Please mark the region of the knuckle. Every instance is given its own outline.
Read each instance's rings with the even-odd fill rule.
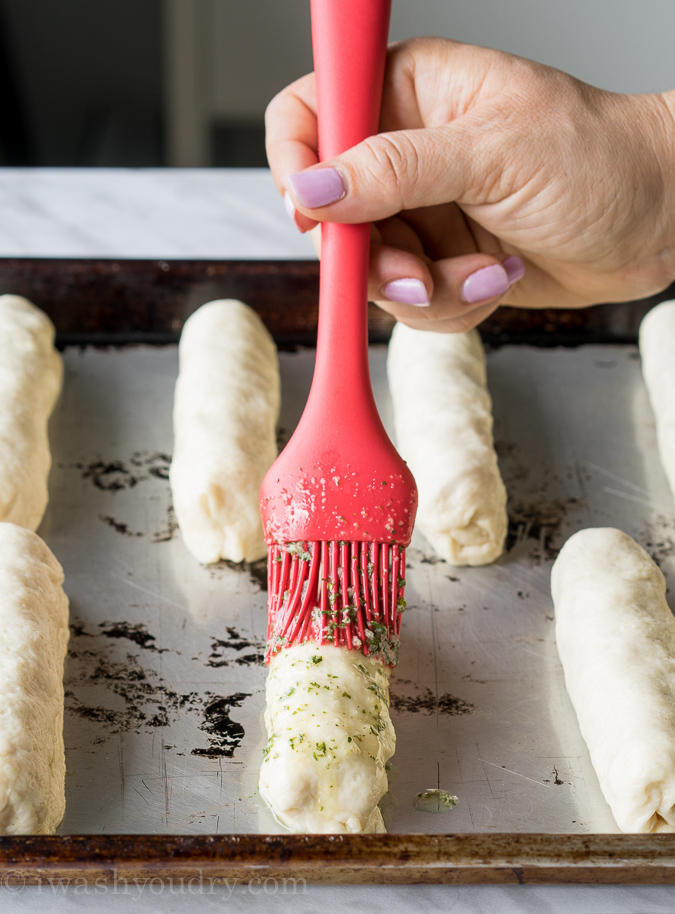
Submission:
[[[266,126],[274,125],[282,114],[286,106],[288,94],[288,89],[286,88],[277,93],[267,104],[264,117]]]
[[[394,200],[403,208],[406,188],[415,184],[419,175],[419,155],[415,144],[404,134],[383,134],[363,141],[366,154],[366,167],[373,179],[381,185],[383,193],[387,199]]]
[[[277,120],[277,115],[280,108],[280,95],[278,94],[270,100],[266,107],[264,115],[264,122],[266,130],[268,133],[275,124]]]

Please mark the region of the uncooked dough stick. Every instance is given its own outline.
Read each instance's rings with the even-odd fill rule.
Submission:
[[[8,521],[33,530],[40,525],[48,500],[47,482],[51,461],[47,429],[47,421],[61,389],[63,371],[61,358],[54,348],[54,327],[47,316],[25,299],[14,295],[1,295],[0,300],[0,521]]]
[[[603,793],[621,830],[629,832],[675,832],[675,620],[665,600],[666,583],[660,570],[643,549],[626,534],[614,528],[591,528],[579,532],[568,540],[553,566],[551,584],[555,611],[556,639],[567,687]]]
[[[675,497],[675,301],[666,301],[652,309],[641,322],[639,336],[639,346],[642,359],[642,369],[650,400],[656,419],[659,453],[671,490]]]
[[[389,346],[387,370],[393,406],[397,446],[415,476],[419,493],[417,525],[439,555],[453,565],[482,565],[494,561],[502,552],[507,528],[506,491],[500,475],[493,443],[491,401],[486,385],[485,357],[479,335],[475,330],[462,334],[444,334],[414,330],[400,323],[395,326]]]
[[[52,834],[59,824],[65,812],[65,765],[63,731],[64,701],[63,678],[64,662],[68,637],[68,600],[62,588],[63,572],[60,565],[37,534],[10,523],[0,523],[0,691],[2,710],[0,717],[0,834]]]
[[[259,491],[262,478],[277,455],[275,431],[280,399],[280,383],[275,343],[254,311],[237,300],[220,300],[203,305],[185,322],[179,346],[180,365],[174,400],[174,449],[170,477],[175,512],[186,545],[198,561],[206,564],[226,559],[236,562],[260,560],[266,553],[259,508]]]
[[[283,649],[272,658],[267,682],[265,720],[268,738],[260,773],[260,792],[280,822],[294,832],[335,833],[385,832],[378,803],[387,790],[386,762],[394,754],[395,736],[389,713],[389,669],[380,661],[342,647],[308,642]]]

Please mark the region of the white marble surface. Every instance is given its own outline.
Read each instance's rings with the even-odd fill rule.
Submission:
[[[267,170],[138,170],[0,169],[0,256],[259,259],[306,259],[314,257],[311,242],[291,226]],[[370,912],[451,911],[455,914],[530,912],[560,914],[667,914],[675,913],[675,887],[497,886],[378,886],[298,887],[294,893],[272,885],[201,887],[151,883],[121,887],[85,886],[73,880],[70,885],[10,886],[0,884],[0,908],[8,914],[38,909],[53,911],[117,911],[121,895],[141,913],[194,911],[196,899],[202,914],[217,910],[248,911],[288,910],[294,913],[351,909]]]
[[[225,910],[234,914],[269,914],[271,910],[305,914],[354,911],[360,914],[417,914],[422,911],[426,914],[546,914],[671,914],[675,909],[675,891],[669,887],[563,886],[296,886],[294,891],[291,887],[275,886],[268,880],[267,884],[212,886],[162,884],[155,878],[144,883],[110,886],[87,886],[73,881],[70,887],[46,884],[39,886],[16,887],[0,892],[0,902],[3,912],[32,912],[45,910],[52,914],[79,911],[114,912],[123,907],[145,914],[175,914],[179,912],[207,914]]]
[[[36,169],[0,168],[0,256],[87,257],[157,259],[306,259],[315,257],[312,242],[293,227],[267,169],[132,169]]]

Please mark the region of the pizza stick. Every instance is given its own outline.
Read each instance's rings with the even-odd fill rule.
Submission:
[[[506,491],[500,475],[493,443],[491,402],[486,383],[485,357],[478,332],[474,330],[463,334],[444,334],[414,330],[400,323],[395,326],[389,346],[387,370],[393,406],[397,447],[415,476],[419,493],[417,526],[439,555],[453,565],[484,565],[496,560],[502,553],[507,528]]]
[[[267,553],[258,506],[261,480],[277,454],[275,430],[280,400],[280,384],[276,346],[259,317],[247,305],[235,300],[219,300],[203,305],[185,322],[179,346],[179,371],[174,400],[174,453],[169,474],[175,511],[185,544],[197,560],[205,564],[225,559],[235,562],[259,560]]]
[[[261,797],[267,802],[279,822],[294,832],[327,833],[385,832],[378,803],[388,789],[387,762],[395,751],[395,735],[389,713],[389,668],[379,660],[339,646],[308,642],[283,649],[272,658],[266,688],[265,722],[268,738],[261,767],[259,785]]]
[[[14,295],[1,295],[0,300],[0,434],[0,519],[33,530],[39,526],[48,502],[47,482],[51,463],[47,423],[61,389],[63,374],[62,360],[54,347],[54,327],[46,315],[24,298]]]
[[[640,325],[639,338],[639,346],[642,359],[642,372],[656,420],[658,445],[661,462],[665,471],[671,490],[675,497],[675,301],[668,301],[660,304],[647,313]]]
[[[592,528],[579,531],[566,542],[552,569],[551,586],[555,612],[556,639],[567,689],[603,793],[621,830],[628,832],[675,832],[675,620],[665,599],[666,583],[660,570],[643,549],[625,533],[613,528]]]
[[[0,719],[0,835],[53,834],[65,812],[65,763],[63,729],[64,707],[63,671],[68,637],[68,600],[62,588],[63,572],[60,565],[37,534],[11,523],[0,523],[0,625],[3,635],[0,641],[0,693],[2,700]]]

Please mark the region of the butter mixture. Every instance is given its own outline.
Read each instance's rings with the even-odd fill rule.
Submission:
[[[386,763],[395,751],[395,736],[389,713],[389,669],[380,662],[345,648],[308,642],[281,650],[271,661],[267,684],[265,721],[268,737],[260,774],[260,793],[282,825],[298,833],[338,833],[381,832],[385,830],[378,802],[387,790]]]

